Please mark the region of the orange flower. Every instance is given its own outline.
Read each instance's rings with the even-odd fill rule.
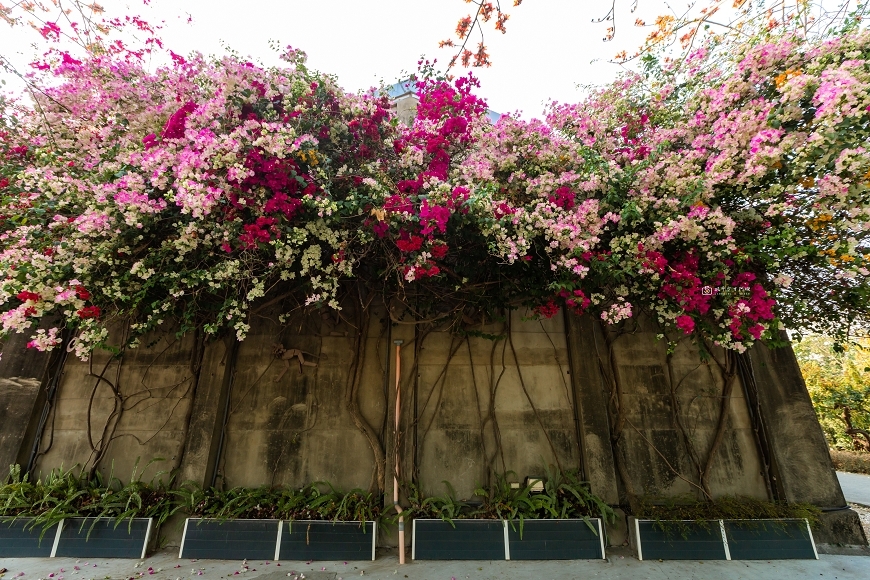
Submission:
[[[789,79],[799,76],[803,74],[800,69],[796,70],[789,69],[784,72],[776,76],[774,80],[776,85],[777,89],[781,88]]]
[[[469,67],[472,55],[471,51],[467,49],[464,49],[461,58],[462,66],[465,67]]]
[[[495,27],[496,30],[502,32],[503,34],[506,32],[505,23],[509,18],[508,14],[500,12],[497,18],[497,21]]]
[[[481,7],[481,16],[484,22],[488,22],[490,19],[494,10],[494,6],[488,2]]]
[[[471,16],[467,16],[464,18],[460,19],[458,23],[455,31],[458,37],[461,39],[465,38],[469,32],[471,27]]]
[[[474,67],[487,67],[491,66],[488,53],[486,52],[486,48],[483,43],[478,43],[478,49],[474,57],[475,58],[474,63]]]

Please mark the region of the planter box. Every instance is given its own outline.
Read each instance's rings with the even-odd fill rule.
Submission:
[[[56,548],[51,555],[56,557],[103,558],[144,558],[150,537],[153,523],[153,518],[135,518],[131,521],[126,519],[119,523],[113,518],[71,518],[61,522]]]
[[[40,541],[43,526],[39,525],[32,529],[28,529],[33,522],[33,518],[18,518],[13,521],[0,521],[0,558],[35,557],[51,557],[57,542],[59,527],[55,525],[48,529]]]
[[[258,520],[252,519],[224,520],[190,518],[186,520],[178,558],[214,559],[313,560],[353,560],[374,559],[377,530],[376,522],[349,522]]]
[[[523,520],[522,539],[520,539],[520,521],[507,522],[507,533],[508,543],[507,560],[604,559],[604,536],[601,518],[589,518],[592,528],[583,519],[545,519]]]
[[[282,521],[278,536],[278,551],[274,559],[289,560],[375,560],[375,545],[377,534],[377,523],[371,520],[364,523],[356,522],[311,521],[300,521]]]
[[[664,523],[664,528],[652,520],[639,520],[631,518],[630,535],[639,559],[737,560],[808,559],[819,559],[809,525],[806,519],[766,520],[711,520],[704,525],[691,521]]]
[[[179,558],[203,559],[227,559],[232,560],[255,559],[268,560],[277,559],[278,537],[281,526],[281,520],[268,520],[246,519],[221,521],[212,519],[188,518],[185,523],[179,554]]]
[[[723,520],[724,528],[730,559],[738,560],[807,559],[818,559],[818,555],[808,521],[804,519],[795,519],[791,520]]]
[[[633,522],[630,526],[630,535],[633,534],[634,546],[639,560],[649,559],[678,560],[729,560],[724,541],[722,525],[718,519],[702,523],[691,521],[658,522],[654,520],[641,520],[632,518]]]
[[[412,551],[412,559],[417,560],[506,560],[506,525],[502,520],[453,520],[454,527],[440,519],[414,519],[413,524]]]

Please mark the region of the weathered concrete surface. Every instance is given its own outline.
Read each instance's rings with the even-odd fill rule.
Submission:
[[[776,349],[769,349],[760,344],[750,351],[752,370],[757,386],[759,407],[765,424],[773,461],[779,478],[776,484],[784,499],[790,502],[804,502],[827,508],[838,508],[847,505],[829,455],[827,443],[819,424],[791,345]],[[866,541],[857,514],[850,510],[827,512],[823,519],[823,529],[817,533],[817,540],[822,543],[866,545]]]
[[[813,530],[814,539],[817,543],[854,546],[867,546],[868,542],[858,514],[851,509],[842,509],[823,513],[817,528]]]
[[[195,380],[186,426],[186,436],[183,442],[183,449],[175,461],[178,471],[177,479],[179,483],[191,481],[203,486],[211,485],[215,468],[227,389],[229,384],[236,340],[234,336],[230,335],[221,340],[213,340],[201,344],[202,354],[196,367]]]
[[[619,448],[632,489],[636,495],[654,497],[684,495],[703,497],[700,475],[708,463],[723,403],[729,407],[722,442],[710,464],[708,482],[711,496],[742,495],[767,499],[767,491],[746,405],[739,382],[732,390],[728,401],[723,402],[724,375],[716,359],[724,365],[724,352],[712,352],[714,360],[703,362],[696,348],[687,340],[681,340],[669,358],[666,340],[656,340],[657,329],[650,321],[640,320],[619,335],[611,331],[609,338],[616,363],[616,379],[622,392],[622,407],[619,414],[624,420]]]
[[[769,349],[761,345],[750,351],[753,371],[758,388],[758,397],[764,421],[768,427],[768,435],[779,475],[779,485],[786,500],[794,502],[807,502],[826,507],[837,507],[846,505],[828,451],[828,447],[791,347]]]
[[[11,464],[28,462],[32,438],[45,403],[45,394],[42,387],[48,377],[50,357],[50,353],[41,353],[25,348],[29,339],[27,334],[13,334],[3,342],[0,363],[0,481],[4,480]]]
[[[475,488],[488,483],[492,473],[515,472],[511,477],[515,482],[529,476],[543,476],[546,466],[560,466],[563,470],[580,467],[579,445],[577,440],[564,325],[561,317],[538,321],[523,319],[529,313],[514,311],[508,324],[494,324],[483,332],[504,337],[495,342],[486,338],[453,336],[446,332],[431,332],[422,344],[417,376],[417,464],[420,484],[427,493],[443,494],[442,480],[450,481],[460,498],[470,498]]]
[[[50,358],[51,353],[41,353],[33,349],[27,349],[26,346],[29,341],[29,333],[15,333],[6,338],[0,345],[0,352],[2,356],[0,360],[0,378],[14,378],[18,377],[33,378],[42,378]]]
[[[568,333],[567,340],[571,363],[572,381],[580,424],[582,462],[585,476],[590,483],[591,491],[612,505],[620,504],[619,487],[614,460],[608,409],[609,391],[600,367],[602,363],[598,354],[603,348],[603,339],[599,325],[589,316],[579,317],[570,313],[567,317]]]
[[[36,467],[41,474],[57,468],[99,469],[104,475],[113,474],[123,480],[130,478],[134,471],[146,482],[160,471],[168,471],[183,449],[187,418],[194,382],[192,357],[195,352],[192,333],[178,340],[170,329],[161,329],[143,338],[141,346],[125,353],[121,359],[113,358],[105,351],[95,353],[89,361],[82,361],[73,356],[68,357],[61,378],[56,400],[43,437],[42,454]],[[121,344],[120,336],[113,333],[115,343]],[[160,458],[155,462],[145,469],[150,460]]]
[[[220,483],[227,486],[287,485],[296,487],[315,481],[328,481],[340,489],[369,488],[374,476],[374,456],[370,444],[354,423],[345,404],[357,330],[344,320],[326,320],[319,316],[293,317],[282,325],[278,320],[278,306],[253,320],[246,340],[239,345],[230,400],[224,449],[218,464]],[[382,429],[384,411],[382,330],[376,320],[369,327],[363,377],[358,398],[362,415],[378,432]],[[305,352],[304,359],[318,366],[299,366],[298,359],[283,361],[274,357],[275,344]],[[343,312],[343,317],[353,318],[350,304]]]
[[[19,456],[29,456],[25,438],[29,418],[34,415],[41,385],[41,381],[34,378],[13,377],[15,378],[0,378],[0,481],[5,478],[9,466],[18,462]]]

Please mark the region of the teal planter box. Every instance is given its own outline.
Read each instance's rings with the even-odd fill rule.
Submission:
[[[253,519],[223,520],[190,518],[186,520],[178,558],[204,559],[267,560],[374,560],[377,531],[377,525],[375,521],[358,522],[257,520]]]
[[[520,535],[520,521],[507,522],[508,552],[508,560],[553,560],[604,559],[604,536],[601,518],[590,518],[588,523],[581,519],[544,519],[524,520]]]
[[[629,527],[632,546],[640,560],[746,560],[819,559],[807,519],[757,520],[712,520],[705,522],[683,521],[677,522],[631,519]]]
[[[720,520],[711,520],[703,523],[691,521],[666,521],[642,520],[634,519],[630,530],[634,535],[635,548],[639,560],[729,560],[723,539]]]
[[[373,521],[363,522],[303,521],[283,521],[278,541],[279,549],[275,559],[308,561],[313,560],[374,560],[377,534],[377,523]]]
[[[808,522],[804,519],[792,520],[724,520],[724,527],[730,558],[734,560],[811,559],[818,559],[818,555]]]
[[[452,524],[439,519],[416,519],[413,523],[412,560],[545,560],[604,559],[604,535],[602,521],[598,518],[590,518],[588,522],[581,519],[525,519],[520,534],[520,521],[456,519]]]
[[[145,558],[153,524],[153,518],[135,518],[131,521],[126,519],[119,523],[113,518],[72,518],[63,520],[56,548],[52,556],[61,557],[88,558]]]
[[[459,519],[453,520],[453,525],[440,519],[414,519],[413,524],[412,551],[412,559],[417,560],[506,560],[506,534],[505,523],[501,520],[487,520]]]
[[[40,536],[42,532],[42,525],[32,527],[33,518],[22,518],[0,521],[0,558],[39,557],[51,557],[55,546],[58,534],[58,527],[56,524],[47,530],[40,542]]]
[[[277,559],[278,539],[281,520],[265,520],[255,519],[223,520],[192,518],[188,518],[185,523],[179,554],[179,558],[201,559],[221,559],[238,560],[251,559],[270,560]]]
[[[131,521],[126,519],[119,523],[113,518],[69,518],[50,528],[40,542],[39,537],[42,532],[42,526],[31,527],[33,518],[19,518],[14,521],[0,522],[0,558],[27,557],[119,558],[145,558],[153,526],[153,518],[135,518]]]

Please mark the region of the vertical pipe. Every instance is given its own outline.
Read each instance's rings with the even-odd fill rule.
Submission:
[[[33,474],[37,460],[40,454],[39,450],[50,411],[54,405],[67,354],[72,351],[73,339],[69,339],[71,332],[67,329],[63,329],[61,336],[61,345],[66,344],[66,348],[59,349],[54,365],[48,364],[49,379],[46,388],[46,397],[38,424],[35,433],[25,473],[33,478]],[[53,428],[52,430],[52,441],[53,439]]]
[[[386,346],[384,353],[383,374],[383,383],[382,387],[383,391],[385,409],[379,437],[381,444],[386,447],[386,439],[388,431],[389,416],[388,412],[389,398],[389,367],[391,359],[391,354],[389,350],[389,344],[391,343],[392,331],[392,324],[388,317],[386,324],[385,334],[387,339]],[[378,343],[380,346],[380,338]]]
[[[231,334],[224,340],[232,342],[227,352],[227,365],[222,385],[221,395],[224,399],[224,404],[220,427],[218,444],[213,458],[209,456],[209,469],[206,481],[210,481],[210,487],[215,487],[218,474],[222,478],[221,483],[223,489],[225,484],[224,474],[220,472],[220,464],[223,453],[228,423],[232,389],[236,372],[236,366],[239,347],[239,341]]]
[[[400,393],[400,370],[401,360],[400,356],[402,340],[395,340],[396,350],[396,380],[395,384],[396,388],[395,415],[395,442],[394,446],[395,460],[394,483],[394,492],[393,494],[394,506],[399,516],[398,532],[399,554],[399,564],[405,564],[404,520],[402,514],[403,511],[399,503],[399,490],[398,486],[399,468],[399,431],[401,402]]]
[[[574,349],[578,347],[572,328],[570,318],[572,314],[568,312],[567,308],[562,308],[564,330],[568,355],[567,360],[569,383],[576,439],[578,446],[578,455],[580,474],[582,481],[589,481],[587,471],[588,463],[584,430],[581,426],[582,411],[577,394],[577,389],[582,387],[576,375],[574,356]]]

